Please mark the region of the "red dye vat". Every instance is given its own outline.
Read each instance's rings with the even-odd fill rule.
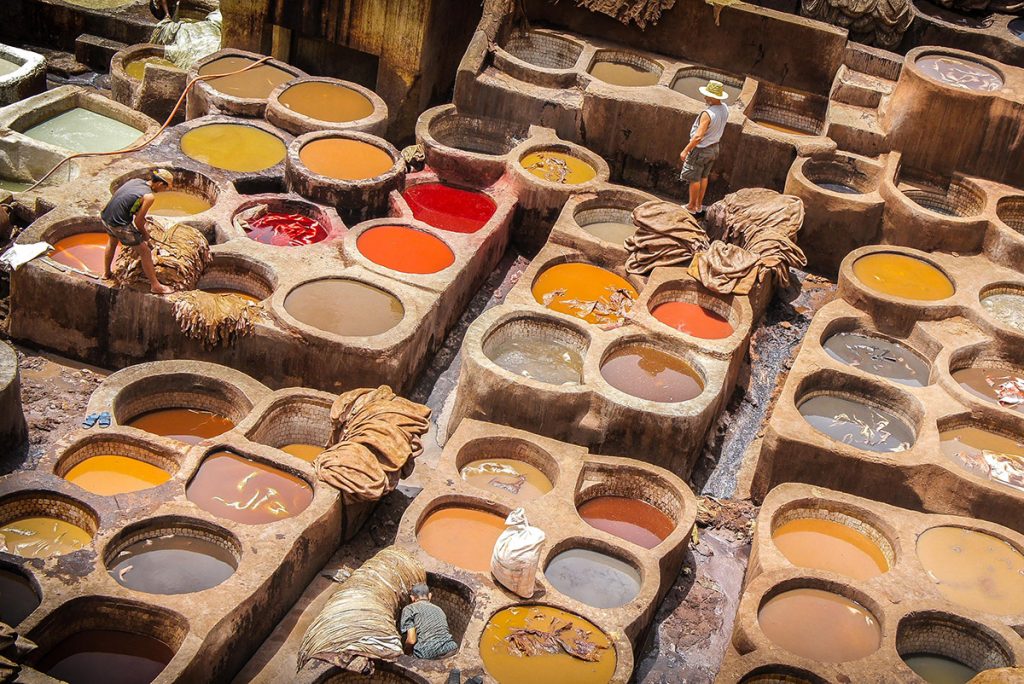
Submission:
[[[729,337],[733,332],[733,328],[727,319],[712,311],[693,303],[685,302],[669,302],[655,307],[652,314],[656,319],[671,327],[695,337],[706,339],[721,339]]]
[[[321,223],[310,217],[300,214],[289,214],[277,212],[269,212],[249,222],[247,234],[249,238],[264,244],[276,246],[301,246],[313,244],[323,240],[328,236],[328,231]]]
[[[474,233],[484,226],[496,212],[496,203],[484,193],[462,189],[439,183],[424,183],[407,188],[403,195],[410,207],[416,219],[442,230],[460,233]]]

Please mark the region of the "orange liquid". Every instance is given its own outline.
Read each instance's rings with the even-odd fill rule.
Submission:
[[[951,297],[955,291],[952,282],[937,268],[920,259],[905,255],[892,253],[876,253],[859,258],[854,263],[853,268],[855,276],[867,287],[878,292],[892,296],[921,301],[934,301]]]
[[[304,511],[312,501],[314,491],[306,482],[290,474],[259,462],[247,459],[227,451],[212,453],[205,458],[186,489],[187,498],[201,508],[219,517],[245,524],[265,524],[292,517]]]
[[[504,492],[520,501],[532,500],[550,491],[554,487],[548,477],[539,469],[528,463],[512,459],[495,458],[472,461],[464,466],[460,472],[462,479],[473,486],[484,490]]]
[[[532,292],[537,302],[553,310],[580,318],[590,323],[620,323],[623,319],[623,313],[629,310],[631,303],[618,304],[616,300],[635,300],[638,296],[637,290],[625,279],[611,272],[591,264],[579,263],[564,263],[549,268],[540,274],[533,285]]]
[[[504,518],[496,514],[473,508],[452,506],[439,509],[431,513],[420,526],[417,535],[419,545],[431,556],[466,570],[477,572],[489,572],[493,549],[498,537],[505,529]]]
[[[758,623],[768,639],[778,646],[792,653],[817,662],[845,662],[866,657],[878,649],[881,639],[880,627],[874,616],[858,603],[837,594],[817,589],[802,588],[786,591],[774,597],[762,606],[758,614]]]
[[[864,534],[846,525],[834,521],[815,518],[790,520],[773,532],[772,539],[779,551],[795,566],[832,571],[860,580],[876,576],[888,571],[889,565],[880,547]]]
[[[56,518],[41,516],[36,516],[16,520],[0,526],[0,548],[12,554],[27,558],[45,558],[72,553],[89,545],[92,539],[90,534],[78,526]]]
[[[754,121],[759,125],[774,130],[792,135],[805,136],[810,136],[815,135],[814,133],[780,124],[759,120]]]
[[[452,265],[455,259],[453,252],[443,241],[432,235],[408,226],[377,226],[362,233],[357,240],[357,249],[371,261],[387,268],[406,273],[419,274],[432,274],[443,270]]]
[[[194,215],[210,209],[212,205],[202,197],[185,191],[172,190],[156,193],[148,214],[156,216],[171,217],[181,217]]]
[[[321,121],[336,123],[352,122],[370,116],[374,110],[371,101],[360,93],[341,84],[322,82],[307,82],[294,85],[283,91],[279,98],[280,104],[297,113]]]
[[[158,486],[169,480],[172,475],[163,469],[146,462],[133,458],[117,455],[101,455],[89,458],[74,466],[63,478],[92,493],[103,496],[110,496],[138,491]]]
[[[109,235],[105,232],[84,232],[63,238],[54,243],[54,249],[48,257],[54,261],[65,266],[97,275],[102,275],[104,254]]]
[[[576,615],[549,606],[533,605],[507,608],[495,614],[484,628],[479,645],[480,656],[487,673],[500,684],[521,684],[529,682],[567,684],[604,684],[611,680],[616,667],[616,651],[608,637],[595,625]],[[563,651],[526,656],[510,653],[507,637],[515,630],[527,628],[547,631],[571,621],[572,627],[563,633],[563,638],[573,643],[583,635],[598,647],[599,660],[592,662],[571,656]]]
[[[729,337],[733,332],[733,328],[728,320],[711,310],[689,302],[667,302],[654,308],[652,314],[656,319],[669,326],[692,336],[704,339],[721,339]]]
[[[917,542],[917,555],[922,565],[935,584],[936,590],[949,601],[965,607],[997,615],[1018,615],[1024,613],[1024,555],[1004,540],[988,534],[963,528],[946,526],[929,529],[920,535]]]
[[[394,166],[395,162],[386,151],[374,145],[358,140],[339,138],[324,138],[309,143],[302,147],[299,153],[301,161],[312,173],[340,180],[363,180],[377,177],[387,172]]]
[[[547,181],[570,185],[580,184],[593,180],[596,176],[596,170],[588,163],[574,156],[560,152],[545,150],[526,155],[520,161],[521,165],[532,174]]]
[[[195,444],[205,439],[217,436],[233,428],[233,421],[207,411],[181,408],[154,410],[137,417],[128,423],[128,425],[157,435],[166,436],[190,444]]]
[[[308,444],[297,443],[287,445],[280,447],[280,450],[291,455],[309,462],[313,462],[319,455],[325,451],[324,447]]]
[[[245,72],[217,78],[207,81],[213,88],[223,94],[240,98],[265,99],[278,86],[297,77],[295,75],[271,65],[265,63]],[[238,71],[250,65],[257,60],[246,57],[225,57],[210,62],[199,69],[200,76]]]

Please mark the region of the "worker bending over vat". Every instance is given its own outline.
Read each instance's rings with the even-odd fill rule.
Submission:
[[[152,172],[149,179],[131,179],[117,189],[101,213],[101,217],[108,235],[108,243],[105,249],[103,279],[110,279],[113,260],[118,243],[135,250],[144,272],[150,283],[152,293],[161,295],[173,293],[173,289],[160,283],[156,275],[150,244],[151,239],[146,226],[147,216],[157,193],[169,190],[173,187],[173,175],[165,169],[157,169]]]

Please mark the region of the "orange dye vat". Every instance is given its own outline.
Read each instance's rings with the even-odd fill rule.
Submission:
[[[247,71],[217,78],[206,81],[212,88],[225,95],[241,98],[266,99],[276,87],[288,81],[295,79],[295,75],[269,64],[264,63]],[[204,65],[198,72],[200,76],[233,72],[247,68],[257,60],[247,57],[223,57]]]
[[[889,571],[889,564],[880,547],[865,534],[839,522],[817,518],[800,518],[785,523],[773,532],[772,539],[778,549],[792,564],[801,567],[833,571],[861,581]]]
[[[166,436],[188,444],[195,444],[205,439],[217,436],[233,428],[233,421],[208,411],[183,408],[170,408],[147,412],[131,420],[128,425],[156,435]]]
[[[285,89],[278,99],[281,104],[298,114],[321,121],[333,123],[342,123],[354,121],[368,117],[373,113],[374,109],[370,100],[360,93],[339,83],[314,81],[296,84]]]
[[[673,532],[676,526],[673,520],[659,509],[644,501],[627,497],[613,496],[599,496],[580,504],[578,510],[580,517],[591,526],[648,549],[656,547]]]
[[[49,258],[58,263],[65,266],[97,275],[102,275],[105,248],[108,243],[108,234],[104,232],[83,232],[63,238],[54,243],[54,250],[50,253]],[[119,244],[114,255],[121,249]]]
[[[280,450],[288,454],[309,462],[313,462],[319,455],[325,451],[325,447],[310,444],[298,443],[281,446]]]
[[[917,542],[917,556],[939,594],[948,600],[961,606],[996,615],[1018,615],[1024,612],[1024,556],[1013,546],[998,537],[979,531],[950,526],[930,528],[920,535]]]
[[[138,459],[119,455],[97,455],[84,460],[71,468],[63,478],[92,493],[103,496],[113,496],[148,489],[167,482],[172,475],[159,467]]]
[[[205,458],[186,489],[186,497],[202,509],[216,516],[244,524],[256,525],[269,523],[293,517],[306,509],[313,499],[313,490],[306,482],[295,476],[259,462],[222,450]]]
[[[363,141],[343,138],[323,138],[311,142],[303,146],[299,153],[301,161],[311,172],[334,179],[355,181],[375,178],[389,171],[396,164],[389,154],[383,149]]]
[[[768,639],[778,646],[794,654],[816,662],[845,662],[860,659],[873,653],[879,648],[881,640],[880,626],[874,616],[860,604],[841,595],[817,589],[801,588],[783,592],[770,599],[759,610],[758,623]]]
[[[433,557],[469,571],[489,573],[492,552],[499,535],[505,530],[504,517],[475,508],[452,506],[438,509],[427,516],[417,531],[417,539],[420,546]]]
[[[625,279],[600,267],[583,263],[564,263],[547,268],[534,282],[532,292],[537,302],[552,310],[571,315],[593,324],[621,323],[633,302],[639,296],[636,289]]]
[[[410,227],[397,225],[384,225],[371,228],[363,232],[357,239],[357,249],[372,262],[399,272],[415,274],[431,274],[444,270],[453,264],[455,259],[453,251],[441,240],[430,234]]]
[[[853,265],[854,274],[867,287],[878,292],[892,296],[921,301],[934,301],[951,297],[955,291],[953,284],[945,274],[934,266],[918,258],[896,253],[877,253],[864,256],[856,260]]]
[[[727,319],[709,309],[690,302],[668,302],[653,308],[652,315],[659,321],[675,329],[695,337],[706,339],[720,339],[727,338],[733,333],[734,329]]]

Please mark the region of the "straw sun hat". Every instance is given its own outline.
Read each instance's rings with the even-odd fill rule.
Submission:
[[[729,94],[725,92],[723,83],[715,80],[709,80],[708,85],[699,87],[699,92],[705,96],[723,101],[729,98]]]

